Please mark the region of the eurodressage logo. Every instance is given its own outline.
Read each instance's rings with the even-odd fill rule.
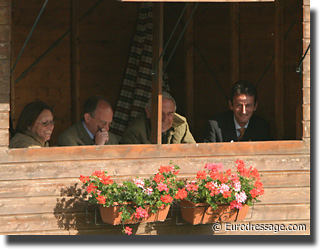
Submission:
[[[218,232],[222,230],[222,224],[220,223],[215,223],[212,225],[212,229],[214,232]]]
[[[219,232],[223,230],[223,226],[224,224],[224,231],[228,232],[229,231],[267,231],[275,233],[286,231],[286,232],[305,231],[307,230],[306,224],[291,224],[287,225],[283,224],[251,224],[250,222],[245,224],[233,224],[229,222],[230,223],[223,223],[225,224],[218,223],[214,223],[212,226],[212,230],[215,232]]]

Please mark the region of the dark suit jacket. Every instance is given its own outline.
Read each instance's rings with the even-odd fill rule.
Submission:
[[[233,111],[230,111],[225,113],[218,115],[209,120],[206,125],[204,136],[204,142],[223,142],[238,141],[235,126],[233,115]],[[274,140],[270,133],[270,127],[268,122],[262,118],[258,116],[253,114],[251,118],[247,128],[241,140],[242,141],[263,141]]]

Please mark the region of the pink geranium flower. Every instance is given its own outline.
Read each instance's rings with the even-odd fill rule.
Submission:
[[[219,188],[219,193],[223,194],[224,192],[228,192],[230,188],[229,186],[225,184],[221,184]]]
[[[162,183],[159,183],[157,186],[158,190],[160,191],[164,191],[168,192],[169,190],[166,184]]]
[[[236,200],[236,201],[240,203],[244,203],[247,199],[247,197],[244,191],[243,191],[239,193],[237,193],[235,194]]]
[[[141,188],[144,188],[144,184],[145,184],[143,180],[139,179],[134,179],[134,181],[135,185]]]
[[[132,228],[131,228],[127,226],[126,228],[125,226],[124,232],[125,234],[130,235],[132,234]]]
[[[135,217],[138,219],[142,218],[146,218],[148,217],[148,213],[145,208],[144,210],[142,207],[138,207],[136,210]]]
[[[149,188],[145,188],[144,191],[146,193],[149,195],[151,195],[153,192],[153,188],[151,187],[147,187]]]

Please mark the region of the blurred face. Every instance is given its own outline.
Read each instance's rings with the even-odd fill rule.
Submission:
[[[51,135],[53,131],[54,127],[53,115],[50,110],[46,109],[40,113],[40,114],[32,127],[29,127],[29,130],[33,131],[35,133],[46,141],[50,140]]]
[[[100,101],[97,106],[97,108],[95,112],[93,117],[88,113],[84,114],[85,124],[86,126],[93,135],[95,135],[99,129],[99,128],[104,131],[106,130],[108,131],[112,122],[113,117],[113,113],[112,109],[106,102],[102,101]]]
[[[166,131],[172,127],[173,119],[175,111],[175,107],[173,101],[165,99],[164,99],[162,103],[162,133],[166,132]]]
[[[173,120],[175,111],[175,106],[172,100],[164,99],[162,101],[162,133],[166,132],[166,131],[172,127]],[[150,119],[151,118],[151,114],[149,109],[146,108],[147,117]]]
[[[254,96],[244,95],[246,94],[241,94],[233,97],[233,105],[229,100],[229,106],[230,108],[233,112],[236,120],[241,127],[245,126],[253,114],[257,107],[257,102],[255,105],[254,100]]]

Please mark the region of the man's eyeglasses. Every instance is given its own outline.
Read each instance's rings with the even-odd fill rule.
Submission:
[[[54,125],[55,124],[54,120],[50,121],[42,122],[37,123],[40,124],[44,127],[48,127],[50,125]]]
[[[106,127],[108,124],[108,127],[110,127],[112,123],[113,122],[109,122],[101,121],[99,123],[100,127]]]

